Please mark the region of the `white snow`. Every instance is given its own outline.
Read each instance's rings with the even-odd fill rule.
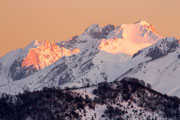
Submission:
[[[20,59],[24,59],[28,53],[29,49],[38,47],[42,44],[41,42],[33,41],[30,45],[23,49],[19,49],[15,50],[0,58],[0,73],[0,93],[17,94],[27,89],[32,91],[41,89],[44,87],[73,87],[73,86],[80,87],[89,84],[96,84],[105,81],[113,81],[128,71],[128,70],[133,69],[129,74],[125,74],[125,76],[135,77],[141,79],[142,79],[146,82],[151,84],[154,89],[160,92],[165,93],[171,95],[175,95],[180,96],[180,88],[179,86],[180,82],[179,77],[180,79],[180,69],[179,67],[180,63],[178,57],[180,53],[180,49],[177,50],[163,57],[147,63],[146,62],[152,59],[149,57],[145,57],[147,50],[148,49],[141,49],[152,44],[154,44],[147,48],[149,49],[154,46],[160,46],[162,41],[159,39],[163,38],[153,31],[152,26],[143,21],[134,24],[122,25],[114,30],[104,39],[100,40],[91,38],[88,33],[92,30],[98,31],[102,31],[102,28],[95,24],[91,26],[82,34],[78,36],[76,42],[72,44],[73,48],[80,48],[80,53],[71,56],[67,56],[63,57],[55,62],[33,74],[20,80],[13,81],[9,75],[9,71],[11,66],[15,60]],[[134,58],[126,53],[132,54],[140,49],[145,52],[143,52]],[[67,68],[58,73],[58,65],[62,64],[67,65]],[[58,43],[58,45],[67,45],[72,38],[71,39]],[[167,46],[162,45],[161,50],[166,53]],[[64,83],[60,84],[59,81],[66,77],[68,77]],[[138,64],[143,64],[140,70]],[[105,46],[105,42],[109,42],[109,45]],[[172,38],[168,38],[168,42],[172,40]],[[133,46],[136,46],[133,50]]]

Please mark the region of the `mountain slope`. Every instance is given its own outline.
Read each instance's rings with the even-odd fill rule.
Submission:
[[[180,96],[180,86],[179,88],[180,81],[179,79],[180,77],[178,73],[180,72],[179,66],[180,64],[179,58],[180,50],[178,40],[174,38],[164,38],[153,45],[140,51],[138,54],[134,55],[135,56],[134,59],[138,58],[139,57],[147,57],[151,59],[149,61],[141,62],[143,63],[137,65],[136,67],[132,68],[125,73],[119,77],[120,79],[127,76],[130,77],[134,77],[139,79],[143,79],[145,78],[147,83],[149,83],[152,85],[153,89],[160,91],[160,92],[172,95]]]
[[[23,94],[15,96],[4,95],[0,100],[0,119],[9,120],[7,119],[16,120],[37,120],[41,119],[46,120],[71,120],[69,119],[78,120],[82,119],[85,120],[91,120],[89,119],[100,120],[112,119],[115,120],[127,120],[131,119],[136,120],[143,119],[153,119],[162,120],[166,119],[171,120],[180,120],[180,109],[179,107],[180,103],[180,99],[174,97],[170,97],[161,94],[153,90],[142,85],[138,79],[126,78],[119,82],[105,83],[98,84],[97,86],[73,89],[68,89],[64,90],[52,88],[45,88],[40,91],[29,92],[27,91]]]
[[[108,25],[104,27],[94,24],[90,26],[81,34],[55,44],[47,41],[42,42],[34,41],[24,49],[19,49],[7,54],[7,55],[0,58],[0,93],[18,94],[26,90],[32,91],[41,89],[44,87],[59,87],[63,88],[67,87],[79,87],[96,84],[106,81],[112,81],[125,76],[141,76],[140,79],[144,78],[145,82],[150,83],[154,89],[160,92],[179,96],[178,75],[174,74],[173,81],[169,89],[163,88],[167,86],[169,81],[165,80],[155,86],[156,82],[157,77],[158,70],[157,66],[169,65],[178,59],[176,53],[179,48],[179,44],[176,39],[171,37],[163,38],[159,35],[151,25],[144,21],[140,21],[134,24],[123,24],[118,27],[112,25]],[[149,72],[145,73],[135,72],[140,70],[141,65],[152,63],[148,69]],[[154,71],[154,75],[157,75],[156,77],[152,77],[151,71]],[[158,76],[168,78],[169,77],[164,74]],[[167,57],[172,54],[175,54],[174,58]],[[168,63],[160,62],[162,61],[169,61]],[[34,53],[30,53],[33,49]],[[163,66],[161,70],[164,70]],[[170,71],[173,69],[167,69]],[[175,92],[171,92],[175,90]],[[41,59],[34,59],[39,58]]]

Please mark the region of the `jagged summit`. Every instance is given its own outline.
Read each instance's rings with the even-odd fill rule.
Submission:
[[[50,42],[46,40],[39,43],[38,41],[33,41],[34,45],[38,44],[36,48],[32,48],[30,49],[28,54],[27,55],[24,59],[22,63],[22,67],[28,67],[33,66],[37,69],[43,69],[45,67],[50,65],[55,62],[59,59],[64,56],[68,56],[79,52],[79,50],[78,49],[70,50],[66,49],[62,47],[60,47],[54,43],[52,42]]]
[[[115,26],[110,24],[106,25],[107,26],[102,27],[97,24],[94,24],[90,25],[86,30],[85,28],[85,33],[84,31],[83,35],[88,35],[93,38],[96,39],[101,39],[106,38],[109,33],[115,29]]]
[[[179,76],[179,57],[180,51],[178,41],[172,38],[164,38],[159,35],[152,29],[152,25],[144,21],[133,24],[122,24],[116,28],[114,25],[109,25],[101,27],[97,24],[92,25],[81,34],[70,38],[70,39],[56,43],[45,41],[40,42],[36,40],[23,49],[19,49],[8,54],[0,59],[0,93],[5,92],[15,94],[24,91],[24,89],[29,89],[33,91],[39,89],[41,89],[46,86],[50,87],[54,86],[67,87],[78,86],[82,87],[88,84],[96,84],[105,81],[112,81],[126,73],[127,77],[131,74],[135,77],[143,79],[143,77],[151,84],[157,86],[157,91],[163,92],[168,94],[175,93],[175,95],[179,95],[179,84],[178,80]],[[168,91],[164,90],[165,87],[170,77],[174,79]],[[164,76],[164,81],[158,82],[159,78]],[[146,67],[148,61],[151,60],[152,64]],[[154,74],[160,72],[160,76]],[[171,73],[178,73],[171,76]],[[140,72],[144,70],[148,72]],[[142,67],[142,65],[146,66]]]
[[[88,27],[83,34],[77,37],[72,38],[68,43],[72,43],[74,44],[78,42],[83,40],[83,42],[87,41],[88,40],[84,38],[90,37],[89,38],[101,40],[100,44],[99,45],[99,49],[112,54],[124,53],[125,54],[132,55],[134,54],[141,49],[149,46],[153,44],[162,38],[156,31],[153,26],[148,23],[148,22],[142,20],[140,21],[139,21],[134,24],[121,24],[121,25],[116,27],[116,26],[110,24],[103,27],[97,24],[93,24]],[[69,44],[68,44],[68,46],[73,46]]]

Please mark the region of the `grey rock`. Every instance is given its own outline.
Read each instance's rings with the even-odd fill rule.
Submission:
[[[32,66],[28,67],[23,67],[22,69],[21,65],[22,67],[22,60],[15,60],[10,69],[9,76],[14,80],[19,80],[28,76],[29,76],[38,71],[37,69]]]

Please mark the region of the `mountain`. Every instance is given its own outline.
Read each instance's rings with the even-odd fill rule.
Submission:
[[[163,37],[159,36],[153,27],[153,26],[148,23],[144,21],[140,21],[135,24],[123,24],[115,29],[115,30],[108,35],[107,38],[102,41],[99,47],[103,50],[107,52],[109,52],[115,54],[119,53],[119,52],[127,54],[132,55],[141,49],[149,46],[155,43],[159,39]],[[131,46],[130,48],[128,47]]]
[[[125,78],[120,81],[113,82],[109,83],[105,82],[91,87],[76,88],[70,89],[64,89],[66,90],[51,88],[44,88],[43,90],[31,92],[27,91],[21,95],[12,96],[4,94],[0,99],[0,119],[5,120],[73,120],[135,120],[180,120],[180,109],[179,107],[180,103],[180,99],[176,97],[170,97],[157,92],[147,87],[142,84],[143,82],[133,78]]]
[[[179,85],[180,83],[180,79],[179,81],[180,75],[178,74],[180,71],[180,53],[179,42],[177,39],[173,38],[165,38],[161,40],[160,40],[155,44],[142,50],[141,50],[136,54],[135,54],[133,59],[136,59],[136,57],[150,58],[148,61],[142,62],[133,68],[130,69],[125,73],[118,78],[120,79],[127,76],[130,77],[139,78],[137,79],[142,79],[146,78],[146,82],[150,83],[155,90],[160,91],[167,94],[172,95],[180,96],[180,89]]]
[[[36,69],[39,70],[37,69],[42,69],[52,64],[64,56],[69,56],[79,52],[81,51],[77,48],[77,49],[70,50],[72,49],[68,49],[61,47],[60,47],[52,42],[44,41],[40,43],[41,45],[36,48],[33,48],[29,49],[29,51],[26,57],[23,59],[21,67],[23,68],[26,67],[26,68],[31,66]]]
[[[94,24],[90,26],[81,34],[55,44],[51,42],[45,41],[42,42],[34,41],[24,49],[18,49],[7,54],[0,58],[0,93],[18,94],[26,90],[34,91],[39,90],[45,87],[59,87],[63,88],[67,87],[79,87],[97,84],[105,81],[108,82],[117,81],[124,77],[133,77],[142,79],[147,83],[151,84],[152,88],[160,92],[170,95],[180,96],[179,85],[179,77],[177,73],[179,72],[178,66],[179,54],[178,52],[179,48],[179,42],[176,38],[168,37],[163,37],[158,34],[152,25],[151,25],[145,21],[140,21],[134,24],[123,24],[116,27],[110,24],[104,27]],[[145,72],[141,70],[145,68]]]

